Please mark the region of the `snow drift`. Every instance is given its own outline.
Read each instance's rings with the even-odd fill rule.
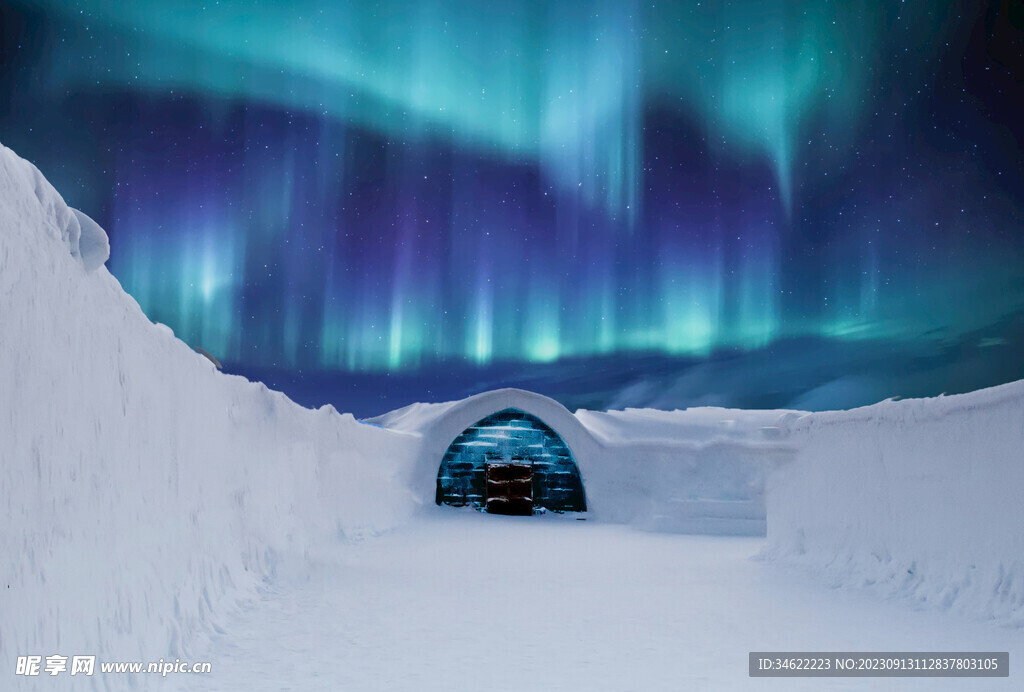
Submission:
[[[923,606],[956,610],[1016,625],[1024,624],[1024,380],[963,395],[917,400],[889,401],[850,411],[807,414],[788,425],[788,437],[798,451],[793,462],[783,462],[767,482],[768,555],[803,564],[822,573],[834,583],[869,588],[884,596],[905,598]]]
[[[152,324],[103,266],[109,250],[104,232],[85,215],[68,208],[35,167],[0,146],[0,523],[0,661],[10,666],[18,655],[97,654],[101,661],[185,657],[196,632],[215,627],[231,603],[252,593],[287,555],[301,555],[318,541],[386,531],[415,508],[404,475],[416,449],[416,438],[368,426],[328,408],[315,411],[300,408],[282,395],[241,378],[217,374],[212,363],[172,336],[169,328]],[[94,680],[122,687],[125,678],[97,675]],[[60,687],[68,675],[45,681]],[[10,683],[13,667],[2,675]]]

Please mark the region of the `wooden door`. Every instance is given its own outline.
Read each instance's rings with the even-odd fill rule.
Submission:
[[[487,488],[486,509],[489,513],[512,515],[533,515],[533,499],[532,495],[533,475],[532,467],[526,464],[506,463],[493,463],[486,466],[486,484]]]

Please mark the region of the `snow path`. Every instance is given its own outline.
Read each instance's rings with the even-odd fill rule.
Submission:
[[[195,660],[212,661],[213,675],[168,677],[194,690],[616,690],[987,690],[1023,689],[1014,668],[1024,662],[1024,631],[1002,628],[938,612],[913,611],[903,604],[881,602],[865,594],[829,589],[792,570],[751,559],[763,546],[763,539],[665,535],[553,516],[534,518],[499,517],[447,509],[394,533],[362,542],[335,545],[301,565],[303,573],[282,574],[260,599],[249,604],[226,623],[225,633],[200,644]],[[753,679],[747,677],[747,653],[751,651],[1010,650],[1010,679],[875,678]]]

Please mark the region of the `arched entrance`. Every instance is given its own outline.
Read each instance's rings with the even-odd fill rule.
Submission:
[[[579,471],[569,448],[561,437],[539,418],[519,409],[507,408],[484,418],[462,432],[449,446],[443,457],[437,476],[436,503],[460,506],[471,505],[477,508],[499,513],[530,514],[538,507],[557,512],[586,511],[585,496]]]

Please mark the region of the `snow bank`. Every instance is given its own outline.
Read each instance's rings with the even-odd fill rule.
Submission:
[[[12,219],[20,218],[33,207],[38,207],[42,214],[42,225],[40,231],[62,243],[73,257],[78,258],[87,271],[93,271],[103,265],[109,258],[110,247],[106,232],[89,217],[78,210],[68,207],[45,178],[34,165],[18,157],[10,150],[1,145],[3,160],[3,176],[0,180],[0,190],[5,193],[5,206]]]
[[[783,410],[744,410],[715,407],[698,407],[671,411],[628,408],[624,410],[599,412],[586,410],[577,411],[575,415],[592,433],[609,443],[628,444],[642,441],[648,443],[663,441],[672,445],[687,441],[705,444],[716,442],[752,442],[775,438],[781,423],[803,413]]]
[[[800,562],[823,573],[836,584],[866,587],[883,595],[909,599],[920,604],[976,614],[1021,626],[1024,616],[1024,381],[961,395],[920,400],[890,401],[850,411],[808,414],[791,423],[787,437],[799,451],[792,462],[783,462],[767,482],[769,556]]]
[[[768,470],[793,452],[779,437],[780,425],[794,413],[786,411],[747,411],[710,407],[672,411],[641,409],[601,412],[580,410],[575,415],[599,442],[602,450],[583,477],[589,494],[600,493],[607,508],[601,516],[613,521],[627,523],[648,531],[721,535],[765,535],[764,482]]]
[[[79,228],[78,254],[86,271],[92,271],[99,268],[109,259],[110,251],[109,240],[104,230],[87,215],[76,209],[71,209]]]
[[[148,319],[102,265],[109,250],[104,232],[84,215],[70,209],[34,167],[0,145],[0,524],[0,662],[11,667],[18,655],[97,654],[100,660],[185,659],[196,633],[216,627],[231,604],[253,592],[290,555],[301,555],[317,542],[384,532],[412,513],[417,500],[408,490],[408,472],[419,445],[416,437],[365,425],[330,408],[309,411],[258,384],[217,373],[212,363]],[[13,667],[1,673],[5,690],[20,683],[31,686],[35,678],[13,678]],[[93,683],[124,687],[125,677],[95,675]],[[61,674],[45,682],[57,690],[74,678]]]

